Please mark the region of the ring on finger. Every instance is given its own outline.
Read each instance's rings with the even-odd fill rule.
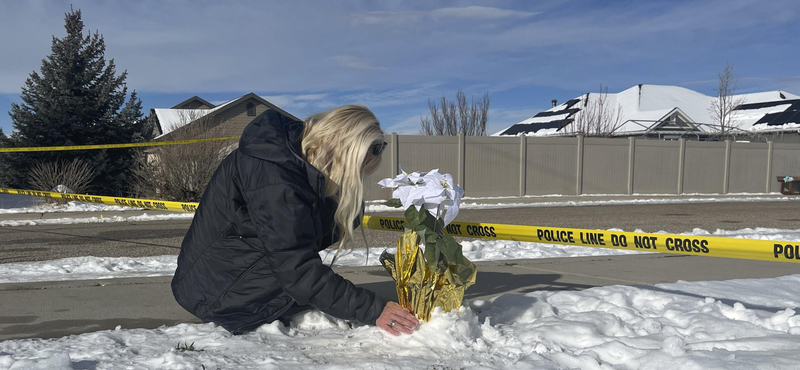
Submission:
[[[391,320],[390,324],[388,325],[393,329],[395,328],[395,324],[398,322],[395,320]]]

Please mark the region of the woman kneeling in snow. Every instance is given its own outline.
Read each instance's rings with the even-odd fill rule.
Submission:
[[[377,119],[367,108],[360,106],[343,106],[312,116],[304,124],[269,108],[245,128],[237,149],[222,162],[207,187],[182,245],[171,288],[178,303],[200,319],[220,325],[234,334],[246,332],[276,320],[286,321],[294,314],[312,308],[340,318],[378,326],[392,334],[409,333],[418,325],[417,319],[395,302],[387,303],[372,292],[358,287],[337,274],[320,259],[319,252],[338,241],[338,249],[353,238],[353,220],[360,221],[363,201],[363,177],[376,169],[386,144]]]

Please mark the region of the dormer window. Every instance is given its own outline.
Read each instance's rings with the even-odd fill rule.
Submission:
[[[248,117],[249,116],[256,116],[256,111],[254,103],[250,102],[251,103],[247,103],[246,108]]]

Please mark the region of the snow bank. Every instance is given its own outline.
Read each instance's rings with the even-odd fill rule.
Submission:
[[[172,220],[183,219],[192,219],[194,214],[188,213],[179,213],[169,214],[149,215],[145,213],[141,215],[124,217],[120,216],[102,217],[73,218],[69,217],[62,218],[46,219],[16,220],[4,220],[0,221],[0,227],[15,226],[31,226],[44,225],[67,224],[84,224],[97,223],[120,222],[147,221]]]
[[[70,202],[66,204],[43,204],[33,207],[12,208],[0,209],[0,214],[42,213],[71,212],[98,212],[121,211],[125,211],[138,210],[134,208],[98,204],[78,202]],[[34,199],[41,199],[39,198],[31,198]]]
[[[412,335],[393,337],[374,327],[353,325],[313,310],[295,318],[288,327],[278,323],[267,324],[248,334],[235,336],[212,324],[184,324],[156,329],[116,329],[47,340],[11,340],[0,342],[0,368],[21,369],[234,369],[277,369],[292,368],[315,369],[582,369],[610,370],[715,369],[737,370],[797,368],[800,358],[800,317],[793,308],[800,305],[800,275],[771,279],[754,279],[717,282],[660,284],[652,287],[610,286],[577,291],[545,291],[500,296],[490,301],[473,301],[459,310],[449,313],[437,312]],[[194,343],[195,351],[180,352],[175,349],[177,343]]]

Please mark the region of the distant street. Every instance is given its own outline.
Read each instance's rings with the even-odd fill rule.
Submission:
[[[787,229],[800,229],[800,215],[797,202],[678,204],[662,205],[623,205],[603,206],[462,210],[457,219],[463,221],[594,229],[618,228],[628,231],[639,229],[646,232],[664,231],[677,233],[692,231],[695,227],[713,232],[718,229],[731,230],[760,227]],[[137,257],[142,256],[178,254],[181,242],[190,224],[189,220],[171,221],[128,222],[89,224],[0,227],[0,263],[32,261],[91,255],[116,257],[125,256]],[[367,238],[371,247],[386,247],[396,243],[397,233],[366,230]],[[362,247],[360,232],[356,232],[357,246]],[[401,216],[400,213],[382,213],[382,215]],[[58,217],[70,217],[67,213]]]

